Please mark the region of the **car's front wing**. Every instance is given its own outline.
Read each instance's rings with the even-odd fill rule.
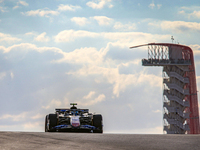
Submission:
[[[54,127],[51,129],[62,130],[71,130],[69,129],[74,130],[95,130],[98,129],[94,126],[88,125],[81,125],[78,127],[74,127],[71,125],[58,125]]]

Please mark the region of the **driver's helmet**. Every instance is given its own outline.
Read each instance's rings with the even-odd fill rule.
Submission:
[[[74,115],[75,114],[74,111],[71,111],[71,114]]]
[[[75,113],[75,115],[78,115],[79,114],[77,110]]]

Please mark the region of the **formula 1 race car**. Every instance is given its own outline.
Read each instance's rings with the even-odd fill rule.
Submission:
[[[76,109],[78,108],[74,105],[78,105],[75,103],[71,103],[72,107],[69,109],[54,109],[56,110],[55,114],[52,114],[46,115],[45,120],[45,132],[65,131],[68,131],[73,132],[71,131],[80,132],[88,132],[99,133],[103,133],[102,115],[89,113],[89,109]]]

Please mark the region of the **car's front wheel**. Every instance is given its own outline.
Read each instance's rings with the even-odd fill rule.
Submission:
[[[97,127],[96,128],[94,131],[93,129],[93,133],[103,133],[103,128],[102,119],[102,115],[98,114],[99,115],[93,115],[93,126]]]
[[[47,125],[48,122],[47,121],[48,117],[47,119],[48,116],[46,114],[45,121],[45,132],[48,132]]]
[[[49,114],[48,119],[49,117],[49,130],[50,132],[54,132],[57,130],[52,127],[58,126],[57,125],[57,114]]]

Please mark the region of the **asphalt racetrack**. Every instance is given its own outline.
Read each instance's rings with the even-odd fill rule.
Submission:
[[[189,150],[200,150],[200,135],[162,135],[128,134],[104,134],[82,133],[60,133],[62,132],[57,133],[27,132],[0,132],[0,150],[59,150],[113,150],[117,149],[122,150],[166,150],[164,149],[171,150],[182,150],[180,149]]]

